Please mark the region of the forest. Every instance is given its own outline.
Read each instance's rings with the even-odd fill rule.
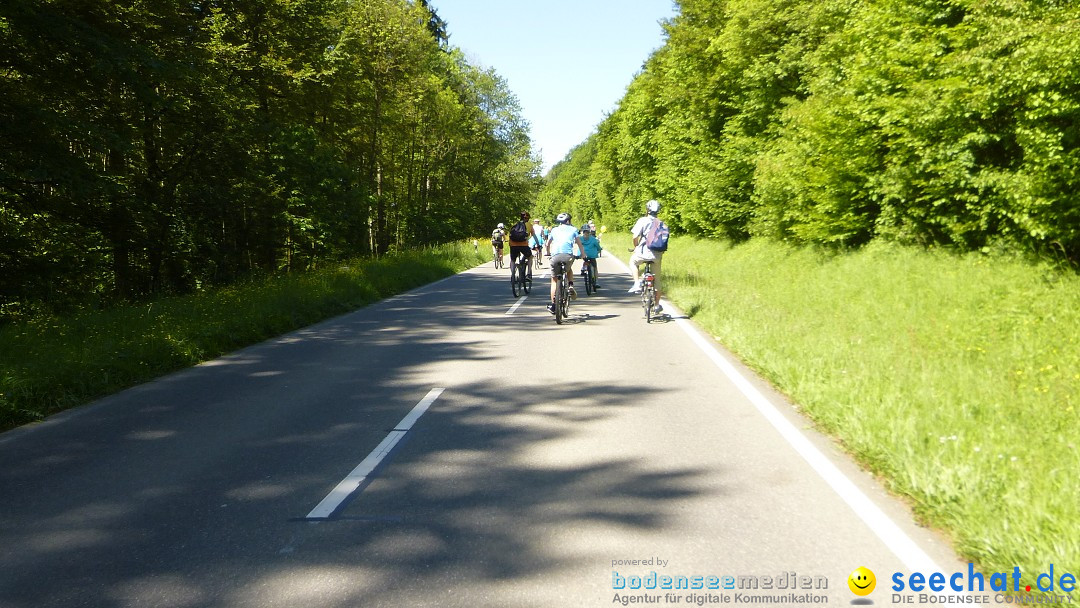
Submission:
[[[196,0],[190,1],[24,0],[0,3],[0,313],[0,324],[48,314],[190,292],[264,274],[310,269],[331,261],[456,240],[480,232],[533,198],[540,183],[540,167],[516,98],[495,70],[473,66],[448,41],[447,24],[421,0]]]
[[[680,14],[665,25],[667,42],[649,58],[617,106],[590,136],[549,172],[537,206],[550,214],[567,208],[577,217],[601,218],[615,226],[629,226],[650,197],[662,201],[672,232],[739,241],[757,236],[834,248],[856,248],[875,239],[962,251],[1005,251],[1051,257],[1075,266],[1080,253],[1080,4],[1059,0],[679,0]]]

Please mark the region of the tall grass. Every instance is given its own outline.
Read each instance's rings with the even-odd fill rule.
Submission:
[[[123,306],[101,311],[89,311],[66,318],[40,318],[29,323],[0,327],[0,430],[26,423],[63,409],[311,323],[361,307],[378,300],[482,263],[490,253],[482,248],[475,253],[471,244],[460,243],[396,253],[376,259],[354,260],[316,271],[277,276],[188,296],[163,299],[142,305]]]
[[[776,385],[900,494],[910,497],[919,516],[951,533],[960,552],[989,571],[1010,571],[1015,566],[1032,576],[1054,565],[1057,572],[1080,572],[1080,277],[1045,264],[998,256],[954,254],[881,244],[842,256],[760,240],[736,246],[680,237],[673,241],[664,263],[666,293],[708,331]],[[616,252],[625,251],[619,237],[605,237],[605,246]]]

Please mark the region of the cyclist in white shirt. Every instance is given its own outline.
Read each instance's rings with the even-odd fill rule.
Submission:
[[[634,249],[629,261],[633,276],[634,282],[628,293],[640,293],[642,288],[639,268],[647,262],[651,262],[656,298],[655,312],[659,314],[663,309],[660,303],[661,292],[660,285],[660,275],[663,252],[649,249],[646,245],[646,236],[653,223],[656,219],[661,206],[657,200],[649,200],[646,205],[646,214],[637,221],[631,231],[633,238]]]

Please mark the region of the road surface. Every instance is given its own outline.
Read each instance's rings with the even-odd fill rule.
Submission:
[[[966,571],[946,544],[912,522],[910,513],[819,435],[779,395],[716,347],[676,310],[663,322],[646,325],[622,263],[606,256],[600,260],[602,290],[573,303],[570,323],[558,327],[545,309],[547,284],[519,303],[511,295],[507,272],[486,265],[349,314],[300,330],[0,436],[0,608],[92,607],[597,607],[645,602],[670,606],[753,602],[759,605],[891,605],[888,576],[893,572]],[[878,574],[877,590],[864,598],[851,593],[846,580],[861,565]]]

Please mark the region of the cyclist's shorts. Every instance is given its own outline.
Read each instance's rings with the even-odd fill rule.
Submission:
[[[573,258],[571,254],[560,253],[552,256],[551,260],[552,276],[557,276],[559,273],[564,272],[572,266]]]
[[[531,261],[532,250],[525,246],[510,246],[510,256],[512,260],[516,260],[519,255],[524,255],[527,261]]]

